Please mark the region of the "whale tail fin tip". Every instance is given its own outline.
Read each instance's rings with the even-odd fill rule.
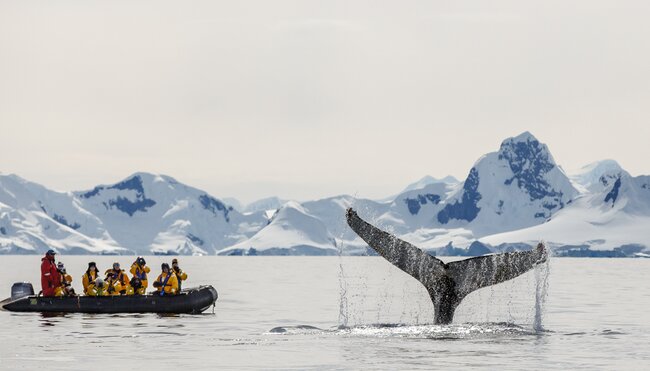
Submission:
[[[460,298],[464,297],[471,292],[484,287],[498,284],[512,279],[527,272],[548,259],[548,251],[544,244],[540,242],[537,247],[529,251],[523,251],[481,256],[477,257],[449,263],[449,269],[456,284],[456,290]]]
[[[348,208],[346,212],[346,218],[349,225],[354,231],[358,235],[373,249],[392,264],[420,281],[426,286],[431,280],[444,273],[445,266],[443,262],[417,247],[407,242],[402,240],[391,234],[380,229],[361,219],[353,209]]]

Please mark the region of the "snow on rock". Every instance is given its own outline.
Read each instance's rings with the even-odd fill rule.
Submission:
[[[460,181],[454,177],[450,175],[440,179],[435,178],[429,175],[426,175],[417,181],[412,183],[407,186],[398,194],[383,198],[375,201],[382,203],[391,202],[401,195],[408,192],[422,189],[432,184],[441,183],[451,186],[459,185]]]
[[[590,201],[587,197],[576,201],[572,206],[557,213],[549,222],[536,226],[519,230],[489,236],[481,238],[481,242],[489,244],[493,246],[506,243],[528,243],[531,247],[543,239],[554,250],[579,249],[584,249],[596,251],[613,251],[618,248],[635,245],[639,246],[638,252],[647,249],[647,243],[650,239],[650,216],[634,216],[615,209],[597,211],[590,207]]]
[[[648,248],[650,239],[650,189],[648,176],[633,177],[615,162],[608,160],[588,165],[570,178],[582,188],[582,193],[570,205],[553,215],[548,222],[537,226],[481,238],[481,241],[493,245],[517,242],[523,242],[532,245],[543,239],[560,255],[579,256],[634,256]],[[605,255],[592,253],[595,251],[612,253]]]
[[[539,142],[532,134],[526,132],[518,136],[506,139],[502,144],[498,152],[490,153],[480,158],[470,170],[467,178],[457,192],[444,202],[441,210],[437,216],[437,221],[446,228],[461,227],[472,230],[476,237],[533,226],[542,223],[554,213],[563,208],[577,196],[578,192],[561,168],[557,166],[547,146]]]
[[[620,165],[615,160],[604,160],[592,163],[583,167],[576,172],[571,174],[570,178],[574,183],[583,193],[587,193],[596,191],[600,191],[618,178],[623,171]]]
[[[376,218],[376,223],[389,225],[393,232],[401,234],[410,232],[416,229],[425,228],[431,228],[437,226],[436,218],[438,214],[443,207],[442,203],[452,195],[460,186],[458,183],[435,182],[429,184],[422,188],[406,191],[396,196],[382,215]]]

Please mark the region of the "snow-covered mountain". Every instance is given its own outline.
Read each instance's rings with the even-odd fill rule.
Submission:
[[[426,175],[417,181],[408,185],[409,186],[405,187],[401,193],[407,192],[409,191],[421,189],[431,184],[439,183],[443,183],[453,185],[457,184],[461,181],[450,175],[440,179],[435,178],[429,175]]]
[[[483,155],[469,170],[467,178],[461,183],[443,181],[430,183],[422,188],[404,192],[396,197],[385,212],[375,217],[359,212],[362,216],[390,226],[391,230],[419,246],[432,249],[444,246],[451,242],[457,246],[468,246],[474,241],[482,237],[542,224],[556,212],[570,204],[579,193],[570,180],[554,160],[548,148],[526,131],[521,135],[504,140],[498,151]]]
[[[596,191],[600,191],[607,186],[610,181],[618,176],[623,170],[621,166],[614,160],[602,160],[590,164],[583,167],[576,172],[571,174],[570,178],[573,182],[575,187],[581,191],[581,193],[586,193]]]
[[[204,191],[183,184],[168,176],[137,172],[119,182],[76,192],[56,192],[13,175],[0,175],[0,253],[41,253],[50,248],[70,254],[146,254],[303,255],[364,254],[371,252],[366,245],[347,225],[344,217],[346,208],[353,207],[367,220],[423,248],[439,254],[467,255],[529,248],[543,238],[562,256],[649,256],[650,224],[650,176],[632,176],[613,160],[601,161],[587,166],[569,176],[557,165],[548,148],[531,134],[527,132],[502,142],[498,150],[478,158],[462,183],[451,177],[440,179],[427,176],[409,185],[400,194],[378,201],[344,195],[300,203],[272,197],[236,208]]]
[[[108,253],[167,254],[213,254],[226,247],[249,238],[269,223],[263,212],[242,214],[203,191],[182,184],[170,177],[145,173],[137,173],[120,182],[110,185],[100,185],[91,190],[65,193],[55,192],[13,176],[0,176],[1,235],[0,250],[11,252],[22,250],[47,250],[48,245],[67,252],[86,253],[101,252]],[[27,229],[22,219],[40,221]]]
[[[570,206],[558,212],[546,223],[533,227],[486,237],[481,240],[487,244],[507,246],[512,243],[526,243],[531,245],[542,239],[555,249],[557,255],[576,256],[627,256],[642,255],[647,252],[650,239],[650,177],[646,176],[633,177],[612,160],[606,160],[586,167],[571,177],[582,191]]]
[[[220,251],[219,255],[334,255],[338,253],[336,241],[323,221],[312,215],[299,203],[291,201],[282,206],[274,215],[270,223],[251,238]]]
[[[42,186],[25,180],[15,175],[0,175],[0,253],[22,254],[41,253],[51,248],[72,253],[92,253],[115,254],[127,252],[125,248],[119,246],[101,226],[101,221],[91,213],[83,209],[79,203],[71,193],[62,193],[49,190]]]
[[[478,237],[495,233],[524,228],[542,223],[554,213],[563,208],[579,194],[565,173],[557,165],[547,147],[526,131],[519,136],[506,139],[501,145],[499,151],[487,154],[478,160],[470,170],[468,176],[456,193],[441,203],[441,209],[437,216],[437,222],[447,227],[467,227]]]
[[[377,200],[379,202],[383,203],[392,201],[402,194],[410,191],[419,190],[424,188],[432,184],[443,183],[451,186],[456,185],[461,182],[453,176],[449,175],[440,179],[435,178],[429,175],[426,175],[418,180],[406,186],[399,194],[393,195]]]
[[[397,196],[387,211],[375,216],[360,211],[361,215],[377,224],[388,224],[388,228],[406,240],[437,253],[465,255],[479,251],[497,252],[531,248],[540,240],[547,240],[559,255],[578,256],[627,256],[648,253],[650,234],[650,176],[633,177],[613,161],[609,160],[589,165],[570,177],[557,165],[546,145],[539,142],[532,134],[526,132],[502,142],[498,151],[484,155],[471,168],[467,177],[461,184],[435,183]]]

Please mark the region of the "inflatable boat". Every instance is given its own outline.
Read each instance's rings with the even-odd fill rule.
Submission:
[[[120,296],[99,296],[51,297],[35,296],[31,283],[17,283],[12,286],[12,297],[0,302],[0,308],[8,311],[21,312],[48,312],[71,313],[128,313],[199,314],[215,304],[218,297],[217,291],[210,285],[184,289],[177,295],[167,295],[161,296],[157,293],[150,293],[146,295]]]

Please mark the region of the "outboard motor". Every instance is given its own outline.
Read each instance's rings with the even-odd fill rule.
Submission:
[[[24,297],[34,295],[34,290],[32,284],[28,282],[17,282],[12,285],[11,292],[11,299],[14,300]]]

